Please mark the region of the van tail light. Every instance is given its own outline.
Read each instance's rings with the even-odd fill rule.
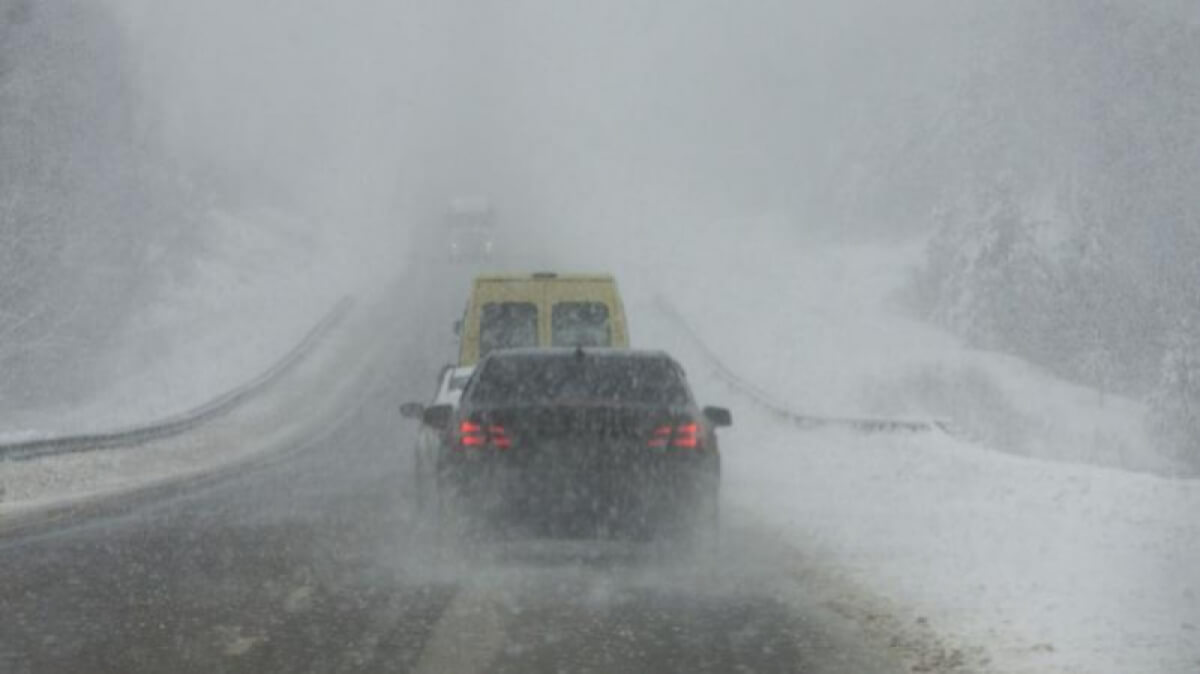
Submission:
[[[654,429],[648,443],[648,447],[662,449],[669,448],[688,449],[698,449],[702,447],[700,424],[690,421],[673,425],[667,424],[658,426]]]
[[[459,446],[465,448],[482,448],[491,447],[503,450],[510,449],[512,445],[511,439],[502,425],[496,424],[485,425],[471,420],[464,420],[460,422],[458,430]]]

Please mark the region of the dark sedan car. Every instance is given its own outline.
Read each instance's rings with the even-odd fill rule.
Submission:
[[[445,507],[488,531],[519,529],[542,535],[577,537],[616,535],[643,538],[670,533],[690,534],[716,526],[720,459],[714,428],[731,424],[730,412],[721,408],[697,408],[681,366],[663,352],[616,349],[525,349],[494,352],[481,361],[463,393],[459,407],[435,406],[424,410],[423,422],[443,432],[444,445],[437,471],[438,490]]]

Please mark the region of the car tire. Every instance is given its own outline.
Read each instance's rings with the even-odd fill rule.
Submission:
[[[433,509],[433,487],[430,472],[426,461],[418,451],[414,461],[413,480],[412,484],[417,513],[423,520],[428,521]]]
[[[719,493],[715,484],[702,484],[684,501],[686,505],[676,521],[678,541],[688,552],[697,555],[711,554],[718,547],[720,535],[720,510]]]

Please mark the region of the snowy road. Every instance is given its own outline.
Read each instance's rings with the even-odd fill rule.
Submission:
[[[443,287],[397,303],[397,316],[380,316],[380,339],[397,346],[365,382],[355,405],[329,419],[313,418],[313,439],[228,479],[173,495],[100,509],[68,527],[0,539],[0,607],[0,672],[135,672],[530,671],[843,672],[853,674],[904,671],[811,593],[793,571],[798,561],[745,552],[772,548],[750,523],[730,517],[720,549],[704,559],[630,548],[543,543],[516,543],[450,551],[432,545],[408,517],[408,449],[414,429],[394,415],[396,402],[427,397],[441,359],[426,333],[448,325],[459,305],[457,288]]]

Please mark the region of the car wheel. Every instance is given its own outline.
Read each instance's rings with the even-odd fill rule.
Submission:
[[[687,505],[676,520],[678,540],[688,552],[695,554],[709,555],[718,547],[720,531],[720,511],[718,490],[714,486],[706,485],[684,501]]]
[[[431,497],[431,503],[433,511],[433,520],[439,539],[445,541],[452,541],[462,537],[464,530],[464,515],[462,505],[456,488],[440,476],[435,475],[431,481],[433,485]]]

